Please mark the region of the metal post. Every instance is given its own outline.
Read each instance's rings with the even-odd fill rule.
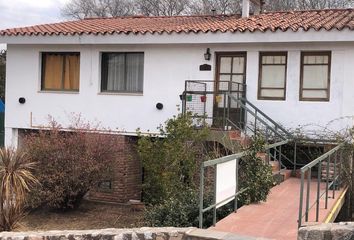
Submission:
[[[343,157],[343,149],[341,149],[340,153],[340,157],[339,161],[340,161],[338,172],[338,186],[340,186],[342,181],[342,176],[341,178],[342,173],[342,169]]]
[[[305,221],[308,222],[309,208],[310,204],[309,200],[310,202],[310,193],[311,177],[311,168],[309,168],[307,172],[308,176],[307,174],[307,189],[306,204]]]
[[[319,209],[320,193],[321,176],[322,162],[319,162],[318,172],[317,181],[317,188],[316,205],[316,222],[320,221],[319,220]]]
[[[244,112],[244,125],[243,127],[245,131],[246,136],[247,134],[247,129],[248,115],[247,117],[248,113],[246,109],[246,108],[247,107],[243,108],[242,106],[242,108]],[[243,101],[244,100],[239,100],[242,101],[242,103],[244,103],[245,106],[246,106],[246,104],[246,102],[244,102]],[[245,92],[245,89],[244,90]]]
[[[334,159],[334,164],[333,175],[332,186],[333,190],[332,194],[332,198],[335,199],[335,192],[337,183],[336,178],[336,168],[337,162],[338,152],[337,150],[336,155]]]
[[[326,185],[325,200],[325,209],[329,208],[328,207],[328,194],[329,178],[329,168],[330,158],[330,154],[327,159],[326,174]]]
[[[304,183],[304,172],[301,171],[301,178],[300,193],[299,210],[298,224],[298,228],[300,228],[302,225],[302,217],[303,203],[303,199]]]
[[[282,146],[279,146],[279,174],[281,172],[282,164]]]
[[[230,119],[230,99],[231,99],[229,95],[225,93],[225,100],[227,95],[228,98],[227,101],[227,118]]]
[[[236,162],[236,183],[235,194],[237,194],[238,190],[238,170],[239,160],[237,157]],[[238,206],[238,200],[236,195],[235,197],[234,208],[234,212],[237,212]]]
[[[294,176],[296,175],[296,171],[297,159],[297,143],[295,140],[294,145],[294,155],[293,153],[294,158],[293,161],[294,159],[293,163],[294,161],[293,172]]]
[[[200,173],[200,186],[199,207],[199,228],[203,228],[203,208],[204,188],[204,167],[202,163]]]
[[[227,130],[228,126],[227,124],[229,123],[226,121],[226,95],[224,92],[223,101],[224,99],[223,116],[223,126],[224,130]]]
[[[217,184],[217,165],[215,165],[214,172],[215,170],[214,175],[214,180],[215,178],[214,185],[214,205],[215,205],[213,209],[213,226],[217,225],[216,224],[216,212],[217,208],[216,203],[216,192],[217,188],[216,190],[217,186],[216,188]]]
[[[270,149],[268,149],[266,150],[267,156],[267,164],[271,163],[270,162]],[[265,136],[266,134],[265,138],[266,136],[266,143],[268,143],[268,126],[266,126],[266,131]]]
[[[255,112],[255,116],[254,129],[254,134],[258,133],[257,132],[257,115],[258,111],[256,108]]]

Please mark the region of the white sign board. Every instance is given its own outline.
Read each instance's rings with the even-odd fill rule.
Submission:
[[[216,201],[217,203],[222,201],[232,196],[236,193],[236,159],[234,160],[219,164],[217,164],[216,171],[217,171],[216,184]],[[226,204],[234,199],[234,198],[229,199],[231,200],[226,201],[221,204],[218,204],[217,207],[218,208]]]

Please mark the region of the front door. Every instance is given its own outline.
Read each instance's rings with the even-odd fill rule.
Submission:
[[[230,94],[236,98],[245,97],[246,69],[246,52],[230,52],[226,53],[220,52],[216,54],[216,76],[215,89],[214,114],[214,120],[213,125],[216,127],[225,127],[225,123],[230,127],[230,121],[237,126],[242,128],[244,119],[244,114],[238,103],[230,99],[226,97],[226,93]]]

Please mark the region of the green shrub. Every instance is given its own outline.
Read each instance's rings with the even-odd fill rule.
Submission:
[[[240,201],[244,204],[257,203],[262,201],[266,201],[268,195],[271,189],[275,185],[272,172],[272,167],[261,159],[257,154],[264,151],[265,142],[262,137],[257,136],[252,139],[251,145],[245,150],[247,152],[245,158],[244,156],[240,162],[240,170],[239,168],[240,178],[239,189],[243,189],[248,188],[247,191],[240,195]]]
[[[29,205],[34,208],[43,205],[55,209],[70,209],[78,207],[85,194],[108,174],[110,166],[116,155],[118,143],[113,135],[101,134],[87,126],[79,129],[72,129],[76,132],[60,132],[60,126],[55,125],[48,131],[39,131],[39,133],[31,133],[26,136],[24,142],[25,149],[30,159],[38,162],[35,173],[41,185],[32,191]]]
[[[199,195],[198,191],[191,189],[186,189],[183,191],[177,192],[166,199],[162,203],[149,207],[145,214],[145,219],[148,225],[152,227],[166,227],[170,226],[179,227],[199,227]],[[221,219],[233,212],[234,202],[232,202],[218,209],[217,210],[217,219]],[[204,227],[212,225],[213,217],[213,210],[209,210],[209,211],[203,214],[203,225]],[[210,206],[213,201],[213,197],[210,193],[205,195],[204,202],[204,206]]]
[[[178,116],[168,120],[165,127],[159,126],[160,134],[155,136],[140,136],[138,143],[138,152],[144,168],[144,177],[143,190],[144,202],[148,204],[158,204],[174,195],[175,192],[183,191],[187,188],[194,188],[195,182],[196,168],[201,161],[200,157],[204,142],[207,136],[207,129],[196,130],[193,124],[192,116],[188,114]]]

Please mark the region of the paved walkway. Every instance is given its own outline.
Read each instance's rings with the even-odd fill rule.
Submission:
[[[216,224],[215,230],[236,233],[242,235],[272,239],[281,239],[293,240],[297,239],[297,226],[299,202],[300,183],[300,179],[295,178],[291,178],[272,189],[270,194],[266,202],[258,204],[253,204],[241,207],[237,213],[233,213]],[[343,190],[336,191],[335,199],[329,198],[328,201],[328,210],[324,209],[324,195],[320,201],[320,213],[319,218],[321,223],[324,221],[339,198]],[[310,205],[315,202],[316,196],[317,181],[311,182],[310,201]],[[310,213],[309,221],[315,221],[315,205]],[[325,188],[324,182],[321,186],[323,192]],[[332,197],[332,190],[328,196]]]

